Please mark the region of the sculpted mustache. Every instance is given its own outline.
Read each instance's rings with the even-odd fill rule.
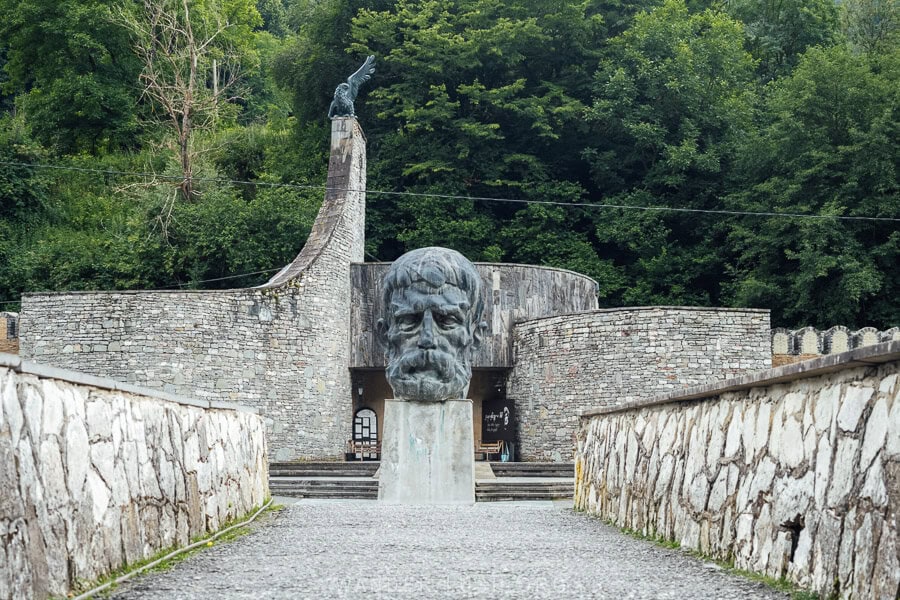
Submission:
[[[391,367],[392,370],[406,372],[416,369],[421,369],[427,366],[441,373],[449,373],[453,371],[455,366],[455,361],[453,356],[448,353],[437,350],[412,350],[405,353],[395,360]]]

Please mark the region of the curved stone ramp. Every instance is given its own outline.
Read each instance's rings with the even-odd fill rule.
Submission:
[[[400,506],[361,501],[301,501],[284,509],[269,524],[238,540],[208,549],[165,572],[139,578],[112,597],[116,599],[205,599],[389,598],[393,599],[458,598],[520,599],[527,598],[669,599],[706,598],[753,600],[784,599],[788,596],[680,552],[627,536],[600,521],[550,503],[490,503],[467,506]]]
[[[365,137],[357,120],[351,117],[334,119],[332,123],[331,146],[325,196],[307,240],[297,257],[268,281],[262,288],[279,287],[300,276],[309,269],[326,253],[336,254],[349,269],[349,262],[361,262],[364,258],[363,247],[364,241],[366,170]]]

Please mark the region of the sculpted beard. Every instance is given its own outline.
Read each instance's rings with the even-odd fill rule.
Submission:
[[[449,353],[434,349],[424,350],[416,348],[392,357],[386,369],[387,379],[391,384],[397,397],[427,401],[439,401],[462,398],[471,376],[471,366],[468,358],[455,356]]]

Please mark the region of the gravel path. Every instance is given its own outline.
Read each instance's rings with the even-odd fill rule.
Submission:
[[[626,536],[600,521],[550,502],[480,503],[473,506],[416,507],[383,505],[372,501],[303,501],[290,505],[248,536],[205,550],[164,573],[146,575],[123,585],[113,599],[212,599],[388,598],[395,599],[451,598],[524,599],[539,598],[682,599],[785,599],[786,595],[735,576],[685,554]]]

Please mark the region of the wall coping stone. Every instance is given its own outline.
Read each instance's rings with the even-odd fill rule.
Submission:
[[[91,290],[57,291],[27,292],[23,293],[22,297],[64,296],[69,295],[113,295],[117,294],[134,295],[150,293],[171,294],[234,294],[252,291],[261,291],[265,288],[265,284],[262,286],[243,288],[219,289],[140,289],[118,290]],[[494,266],[509,266],[556,271],[571,274],[588,280],[599,286],[596,280],[584,274],[561,268],[515,263],[478,262],[474,262],[475,265]],[[385,265],[390,265],[392,262],[383,261],[379,262],[352,262],[352,266]],[[609,310],[621,310],[619,309],[605,309]]]
[[[615,406],[603,407],[581,411],[578,416],[584,418],[630,411],[648,407],[684,402],[713,397],[727,393],[814,377],[846,369],[876,365],[900,359],[900,339],[888,342],[862,347],[847,352],[823,356],[819,358],[765,370],[726,380],[694,386],[655,396],[648,401],[630,402]]]
[[[561,319],[594,314],[613,313],[626,313],[665,310],[673,310],[693,312],[726,312],[742,314],[770,314],[770,309],[746,308],[710,307],[682,306],[659,305],[661,306],[645,306],[602,308],[590,310],[536,318],[516,322],[516,325],[522,325],[528,323],[553,319]]]
[[[233,294],[251,292],[262,292],[261,288],[234,288],[230,289],[193,289],[189,290],[181,289],[140,289],[118,290],[92,290],[58,291],[28,292],[22,293],[22,298],[31,297],[61,296],[72,295],[76,296],[95,295],[114,295],[118,294],[127,295],[135,295],[152,293],[167,294]]]
[[[482,262],[472,261],[474,265],[479,266],[517,267],[522,268],[537,269],[561,272],[571,274],[593,282],[599,286],[598,282],[589,276],[578,272],[562,268],[539,265],[519,263],[491,262]],[[386,265],[391,265],[392,261],[373,261],[371,262],[354,262],[350,264],[353,266]]]
[[[16,355],[0,353],[0,367],[8,368],[19,373],[34,375],[40,377],[56,379],[72,383],[113,391],[120,391],[159,399],[184,405],[207,409],[220,409],[253,414],[259,414],[259,409],[227,402],[198,400],[128,383],[75,371],[55,367],[22,359]]]

